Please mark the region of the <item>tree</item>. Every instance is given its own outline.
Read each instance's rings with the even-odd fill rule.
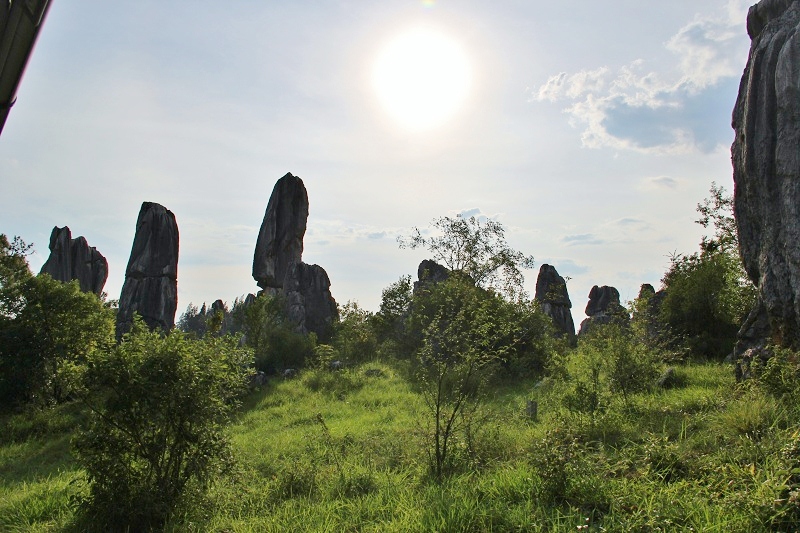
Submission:
[[[73,442],[74,453],[85,470],[90,484],[88,496],[81,502],[84,525],[98,531],[115,530],[145,531],[161,526],[190,487],[201,490],[230,464],[230,449],[224,431],[246,383],[246,377],[252,358],[251,351],[239,348],[236,337],[215,337],[195,341],[178,331],[165,336],[159,332],[151,332],[138,319],[118,347],[97,353],[89,362],[84,377],[85,392],[81,398],[91,411],[91,415],[82,425]]]
[[[411,276],[405,275],[399,278],[397,282],[391,284],[382,291],[380,307],[378,311],[372,318],[373,327],[380,342],[384,342],[388,340],[399,341],[402,335],[405,321],[408,315],[412,299],[412,289]]]
[[[10,243],[5,234],[0,234],[0,320],[13,318],[22,304],[19,290],[23,282],[32,276],[26,258],[32,248],[31,244],[27,244],[19,237],[15,237]]]
[[[105,348],[113,339],[114,311],[112,306],[93,293],[82,293],[77,282],[63,283],[54,280],[47,275],[33,276],[28,266],[26,257],[32,247],[16,236],[11,243],[4,235],[0,235],[0,401],[5,405],[13,405],[35,401],[42,404],[66,400],[71,396],[72,382],[79,367],[93,351]]]
[[[725,195],[725,189],[712,184],[710,197],[696,207],[701,216],[696,222],[705,227],[714,226],[714,236],[702,238],[699,252],[686,256],[677,254],[672,257],[670,267],[661,280],[666,295],[660,306],[659,320],[668,326],[670,333],[687,342],[690,349],[695,353],[708,356],[724,356],[731,351],[740,325],[755,303],[756,290],[744,272],[739,253],[732,210],[732,198]]]
[[[496,294],[474,286],[469,278],[457,272],[445,280],[415,293],[408,327],[421,331],[421,342],[417,350],[417,375],[428,412],[426,430],[431,471],[437,479],[443,477],[454,465],[452,456],[454,438],[459,432],[475,429],[475,414],[481,403],[485,386],[497,370],[504,366],[516,369],[542,369],[554,346],[550,321],[534,304],[508,301]]]
[[[284,302],[282,296],[271,296],[267,294],[261,294],[253,299],[237,299],[231,312],[232,318],[231,333],[242,333],[245,344],[254,350],[256,368],[261,371],[272,373],[288,368],[297,368],[303,365],[305,359],[313,353],[315,340],[312,335],[304,335],[295,331],[295,325],[286,316]]]
[[[433,260],[453,271],[458,271],[467,275],[477,286],[493,290],[510,299],[521,299],[525,296],[523,288],[524,276],[521,269],[534,268],[533,256],[527,256],[510,248],[505,239],[505,229],[501,223],[488,219],[484,220],[474,217],[464,218],[459,215],[455,217],[441,217],[432,221],[433,230],[441,234],[426,237],[419,228],[414,226],[411,237],[397,238],[401,248],[426,248],[433,254]]]
[[[340,356],[348,362],[362,362],[374,358],[377,353],[377,339],[371,325],[372,313],[361,308],[356,301],[349,301],[338,309],[339,320],[334,324],[332,344]]]

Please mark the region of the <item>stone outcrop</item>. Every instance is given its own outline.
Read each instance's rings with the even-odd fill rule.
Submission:
[[[94,247],[90,247],[84,237],[80,236],[72,240],[70,228],[66,226],[62,228],[54,227],[51,233],[49,245],[50,254],[39,274],[46,273],[56,280],[63,282],[78,280],[81,291],[101,294],[108,276],[108,264],[106,258]]]
[[[307,192],[300,178],[287,173],[274,186],[260,230],[254,255],[252,275],[262,289],[273,288],[281,288],[285,277],[292,264],[302,262],[303,242],[309,211],[309,204]]]
[[[593,328],[598,325],[613,323],[618,323],[622,325],[627,325],[629,317],[625,308],[621,305],[619,292],[615,287],[609,286],[605,286],[599,287],[595,285],[590,291],[589,296],[589,301],[585,310],[587,318],[582,321],[580,328],[579,335],[585,334]]]
[[[450,270],[434,261],[425,259],[419,264],[417,276],[418,280],[413,283],[413,292],[414,294],[428,286],[434,284],[447,280],[450,275]]]
[[[167,332],[173,328],[177,306],[177,275],[179,240],[178,229],[174,214],[159,204],[144,201],[141,207],[137,221],[135,236],[120,298],[117,319],[117,337],[119,338],[130,329],[134,313],[138,313],[151,329],[159,328]]]
[[[322,337],[328,334],[333,317],[338,316],[337,305],[330,292],[330,280],[325,270],[318,265],[308,265],[302,262],[292,264],[284,280],[283,290],[286,298],[287,314],[290,319],[298,324],[303,331],[311,331]]]
[[[575,336],[575,329],[571,309],[572,305],[567,291],[565,279],[559,275],[555,267],[548,264],[542,264],[537,279],[534,299],[538,301],[544,313],[550,316],[559,335],[566,335],[571,341]]]
[[[252,274],[259,287],[270,294],[284,296],[287,316],[296,323],[299,331],[304,333],[313,332],[322,340],[329,338],[331,325],[338,317],[338,309],[330,291],[330,280],[325,270],[320,265],[309,265],[302,262],[303,242],[309,211],[308,195],[302,180],[288,172],[274,186],[260,230],[254,255]]]
[[[759,344],[753,336],[767,335],[766,341],[795,348],[800,347],[800,211],[800,62],[800,3],[796,0],[763,0],[750,8],[747,19],[747,30],[752,42],[747,64],[743,74],[732,119],[735,137],[731,150],[734,182],[734,209],[742,258],[746,272],[758,289],[762,308],[754,311],[740,330],[740,340],[747,341],[736,347],[736,357],[748,346]]]

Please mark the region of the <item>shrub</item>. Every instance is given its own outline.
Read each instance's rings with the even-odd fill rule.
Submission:
[[[283,297],[261,294],[253,300],[237,300],[231,312],[232,318],[231,331],[244,334],[244,343],[253,350],[256,370],[272,374],[287,368],[298,368],[303,366],[306,360],[313,352],[316,341],[313,335],[304,335],[295,331],[296,325],[289,321],[284,310]]]
[[[73,442],[74,454],[85,469],[89,484],[89,494],[80,503],[84,526],[100,530],[107,528],[145,530],[162,524],[190,486],[203,488],[230,463],[229,447],[223,431],[245,383],[249,353],[238,348],[235,338],[216,338],[204,341],[191,340],[177,331],[166,337],[147,331],[138,321],[117,348],[96,355],[90,362],[85,375],[87,390],[84,400],[91,410],[91,416],[79,430]]]
[[[333,328],[333,345],[342,358],[349,363],[355,363],[364,362],[375,358],[378,350],[378,341],[371,325],[372,313],[361,308],[353,301],[349,301],[344,305],[339,307],[339,320]]]
[[[93,293],[82,293],[77,282],[61,283],[46,275],[26,278],[16,289],[19,300],[14,316],[0,319],[0,397],[4,404],[37,402],[44,405],[69,399],[82,366],[94,351],[108,348],[113,343],[114,325],[114,309]]]

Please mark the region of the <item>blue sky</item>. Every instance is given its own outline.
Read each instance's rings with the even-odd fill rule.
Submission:
[[[0,231],[36,244],[31,264],[37,271],[45,260],[51,227],[67,225],[110,259],[110,274],[106,289],[112,299],[119,296],[141,201],[160,202],[175,213],[180,230],[179,313],[189,304],[233,299],[257,288],[250,274],[255,241],[274,182],[288,171],[303,178],[311,201],[304,261],[322,265],[331,277],[333,295],[341,304],[352,298],[368,309],[377,310],[381,290],[404,274],[413,274],[425,252],[398,249],[396,238],[441,216],[472,212],[504,223],[510,245],[536,258],[537,268],[525,277],[532,293],[540,264],[549,262],[567,277],[575,317],[581,320],[591,285],[615,285],[624,299],[634,298],[642,282],[658,285],[672,252],[695,252],[702,232],[694,210],[714,180],[731,191],[730,116],[749,44],[745,29],[746,0],[644,2],[631,0],[538,2],[515,0],[307,1],[277,2],[189,0],[120,2],[93,0],[55,0],[0,140]],[[467,100],[446,123],[423,132],[405,130],[382,108],[369,77],[379,52],[391,37],[420,24],[440,32],[462,47],[473,76]]]

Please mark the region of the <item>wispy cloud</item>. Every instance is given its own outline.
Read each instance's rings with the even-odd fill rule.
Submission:
[[[719,96],[736,91],[736,82],[741,73],[741,46],[735,46],[743,31],[741,27],[746,8],[742,0],[730,0],[722,17],[698,17],[681,28],[664,46],[674,54],[675,62],[661,71],[653,70],[645,60],[637,59],[613,72],[607,67],[585,69],[575,73],[562,72],[551,77],[538,88],[531,91],[531,101],[561,103],[572,126],[582,129],[581,140],[584,147],[597,148],[606,147],[650,153],[685,153],[698,150],[708,152],[730,140],[721,136],[726,129],[710,118],[727,117],[730,109],[721,109],[721,102],[728,102]]]
[[[680,185],[680,180],[667,176],[659,176],[657,177],[651,177],[643,179],[643,184],[644,188],[659,189],[665,189],[676,190]]]
[[[568,235],[561,238],[561,241],[568,246],[587,245],[597,245],[604,244],[606,241],[591,233],[584,234]]]

